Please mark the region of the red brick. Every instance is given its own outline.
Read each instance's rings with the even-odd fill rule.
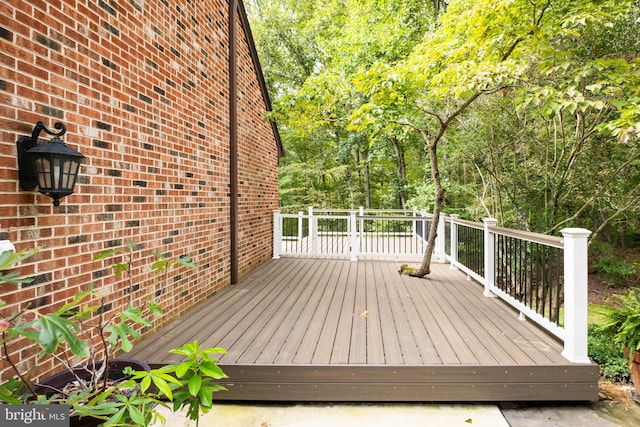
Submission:
[[[25,272],[47,277],[43,282],[19,291],[0,288],[12,301],[11,307],[44,295],[50,298],[49,310],[71,299],[77,290],[91,282],[110,290],[107,297],[116,313],[129,302],[128,285],[125,277],[95,276],[114,261],[91,262],[91,257],[107,247],[110,242],[136,240],[146,248],[136,254],[135,283],[141,287],[133,294],[136,305],[155,298],[155,291],[164,285],[147,267],[155,251],[192,255],[202,267],[189,271],[173,272],[160,300],[166,315],[156,323],[162,326],[229,283],[228,145],[227,49],[197,41],[209,54],[206,59],[187,39],[188,52],[175,34],[175,2],[169,0],[171,12],[160,2],[145,2],[145,22],[129,2],[119,2],[117,19],[91,3],[53,0],[32,3],[20,0],[7,0],[0,9],[20,12],[2,13],[4,26],[14,32],[14,43],[0,39],[0,77],[8,83],[0,94],[0,232],[9,227],[12,240],[20,248],[40,247],[44,248],[23,266]],[[240,101],[239,134],[240,228],[241,236],[252,236],[239,242],[241,274],[270,258],[272,209],[277,208],[277,149],[270,125],[262,120],[265,104],[243,34],[239,39]],[[42,114],[50,107],[60,111],[69,131],[62,139],[86,156],[75,194],[62,199],[60,208],[51,207],[51,199],[34,191],[18,190],[15,151],[16,137],[28,134],[39,119],[51,127],[58,118]],[[226,25],[226,0],[203,0],[198,6],[199,22],[206,22],[205,12]],[[183,36],[191,35],[193,6],[187,6],[182,22],[188,27]],[[206,60],[206,67],[207,80],[198,73],[200,60]],[[38,373],[54,369],[53,361],[47,360]],[[200,25],[197,30],[200,34],[217,28]],[[33,363],[33,355],[26,350],[24,363]],[[149,37],[147,30],[155,26],[160,32]],[[119,32],[118,37],[108,31],[106,22]],[[178,297],[185,288],[191,290],[188,298]],[[182,54],[178,59],[171,51],[171,46]],[[212,40],[220,38],[217,32],[208,35]],[[154,43],[164,46],[165,52],[159,52]],[[175,274],[182,274],[182,280],[174,282]],[[0,373],[6,372],[6,365],[0,365]],[[211,280],[197,282],[201,276]]]

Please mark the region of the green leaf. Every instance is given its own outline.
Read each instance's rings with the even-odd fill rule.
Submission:
[[[184,377],[186,373],[190,370],[192,365],[190,360],[189,360],[182,363],[177,366],[175,371],[178,378],[180,378]]]
[[[226,349],[219,347],[216,347],[212,348],[207,348],[200,353],[208,355],[215,354],[227,354],[227,353]]]
[[[204,413],[208,412],[210,408],[211,408],[213,404],[213,400],[212,396],[214,391],[211,386],[203,386],[198,394],[198,397],[200,401],[201,409]]]
[[[200,363],[200,370],[206,375],[214,379],[218,379],[227,378],[226,374],[223,371],[213,360],[207,360]]]
[[[126,410],[126,408],[122,408],[104,423],[105,426],[117,425],[121,425],[121,423],[124,417]]]
[[[146,425],[145,418],[142,412],[140,409],[134,406],[130,406],[128,408],[131,419],[136,424],[141,426]]]
[[[140,388],[142,392],[144,392],[148,389],[151,384],[151,377],[147,376],[145,376],[140,383]]]
[[[196,264],[192,262],[191,258],[187,256],[182,256],[176,259],[176,261],[177,263],[182,265],[188,268],[192,268],[196,267]]]
[[[141,309],[136,309],[130,306],[121,313],[121,318],[123,322],[128,321],[132,321],[137,324],[144,326],[150,326],[153,324],[149,320],[143,317]]]
[[[200,390],[202,382],[202,378],[198,375],[194,375],[189,381],[187,385],[190,393],[193,396],[197,396]]]
[[[163,270],[169,267],[170,267],[171,263],[164,258],[165,257],[159,254],[155,254],[156,257],[160,257],[162,258],[156,261],[151,264],[151,268],[156,274],[160,274]]]
[[[158,303],[154,301],[150,301],[148,304],[149,313],[155,316],[159,316],[163,313],[162,309]]]
[[[114,248],[112,249],[107,249],[102,251],[97,255],[92,258],[92,261],[96,261],[101,260],[112,257],[112,256],[121,251],[121,249],[119,248]]]
[[[105,330],[109,335],[108,339],[110,344],[115,347],[120,343],[122,351],[129,352],[133,348],[133,344],[130,338],[136,339],[140,337],[140,333],[132,328],[126,323],[120,324],[113,324],[106,327]]]
[[[66,342],[73,354],[82,357],[89,357],[89,348],[87,342],[81,339],[77,335],[77,326],[72,320],[54,315],[44,315],[24,325],[26,327],[37,331],[37,336],[36,340],[46,353],[50,354],[54,353],[62,342]],[[34,335],[29,336],[34,337]]]
[[[124,263],[116,263],[112,266],[113,268],[114,274],[117,276],[119,276],[128,271],[128,264]]]

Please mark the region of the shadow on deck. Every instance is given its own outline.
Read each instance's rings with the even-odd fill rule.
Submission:
[[[169,354],[168,350],[197,339],[204,347],[221,346],[229,352],[220,358],[220,364],[230,378],[225,385],[229,391],[215,395],[218,400],[294,401],[550,401],[554,400],[593,401],[598,400],[598,368],[596,364],[572,364],[561,356],[562,345],[531,323],[519,320],[516,312],[496,298],[484,298],[480,286],[446,264],[432,264],[432,272],[426,280],[398,275],[399,263],[296,258],[271,260],[167,327],[138,344],[128,356],[147,361],[152,367],[179,361],[179,356]]]

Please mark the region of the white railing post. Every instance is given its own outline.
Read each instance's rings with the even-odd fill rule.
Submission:
[[[311,248],[313,255],[318,253],[317,243],[318,245],[317,226],[317,219],[313,215],[313,206],[309,206],[309,236],[311,240]]]
[[[436,259],[438,263],[446,263],[445,242],[445,214],[441,213],[439,216],[436,239],[435,244],[435,249]]]
[[[489,227],[493,226],[497,226],[498,222],[496,218],[483,218],[484,228],[484,296],[487,297],[496,296],[490,291],[495,285],[495,242],[492,234],[489,230]]]
[[[298,237],[297,239],[299,243],[302,242],[303,236],[303,218],[304,214],[303,211],[299,211],[298,214]]]
[[[357,241],[356,216],[358,212],[357,210],[351,210],[350,213],[348,231],[348,237],[350,240],[350,261],[357,261],[358,259]],[[360,211],[362,213],[362,207]]]
[[[273,223],[273,259],[279,259],[280,257],[281,246],[282,238],[281,215],[280,216],[281,210],[274,210]]]
[[[361,218],[359,224],[360,228],[359,229],[359,233],[361,239],[363,236],[364,224],[364,220],[365,219]],[[365,207],[361,206],[359,208],[359,214],[362,218],[364,215],[364,208]]]
[[[588,244],[588,237],[592,233],[588,230],[579,228],[568,228],[561,230],[564,240],[564,326],[565,332],[563,356],[573,363],[590,363],[588,355]]]
[[[450,214],[451,227],[450,238],[451,239],[450,246],[450,269],[458,269],[455,265],[457,261],[458,243],[458,227],[455,221],[459,218],[459,214]]]

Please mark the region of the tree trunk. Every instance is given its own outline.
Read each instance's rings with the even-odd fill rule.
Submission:
[[[461,105],[445,119],[442,118],[436,114],[430,114],[438,119],[440,123],[440,127],[436,135],[431,140],[426,130],[413,127],[422,137],[429,154],[435,191],[435,195],[432,225],[429,234],[427,245],[420,268],[415,271],[409,272],[409,275],[416,277],[423,277],[430,273],[430,264],[435,245],[440,214],[445,195],[445,191],[441,185],[437,155],[437,148],[439,141],[443,138],[448,127],[452,121],[466,110],[483,92],[479,91],[474,94]],[[516,41],[505,55],[505,59],[507,58],[520,41]]]
[[[424,277],[430,273],[430,264],[434,249],[442,205],[444,200],[445,192],[441,185],[437,155],[437,144],[444,133],[446,128],[441,128],[439,134],[434,138],[433,142],[429,143],[427,134],[422,132],[423,138],[428,145],[428,149],[430,160],[435,190],[435,196],[432,225],[429,232],[427,246],[425,250],[420,268],[418,270],[410,272],[409,275],[415,277]]]

